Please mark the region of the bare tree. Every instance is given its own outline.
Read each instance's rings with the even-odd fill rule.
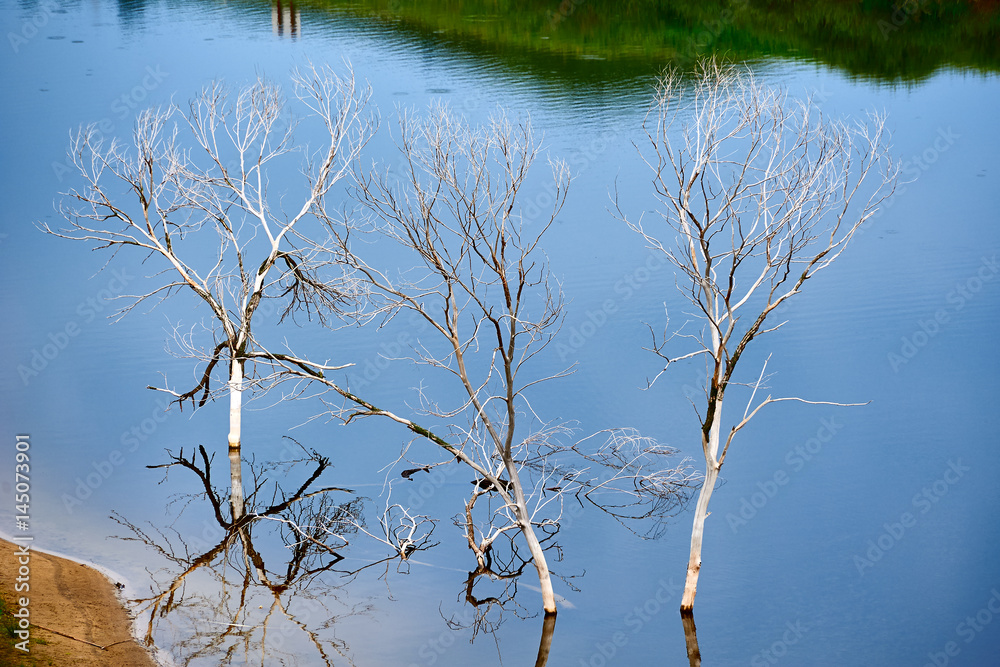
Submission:
[[[392,275],[358,259],[357,267],[375,289],[388,299],[388,309],[408,309],[428,323],[439,341],[418,343],[416,360],[455,378],[463,397],[445,408],[425,393],[420,396],[424,413],[445,421],[461,443],[450,448],[451,453],[479,474],[467,511],[470,515],[477,496],[496,493],[500,501],[489,508],[483,535],[477,540],[470,524],[469,543],[479,556],[497,536],[513,529],[522,533],[539,576],[545,612],[554,614],[557,609],[547,561],[535,529],[556,521],[543,510],[562,496],[544,489],[573,482],[543,465],[536,475],[525,474],[538,444],[557,434],[561,427],[546,424],[533,413],[526,390],[563,373],[542,377],[522,373],[551,340],[560,322],[562,300],[541,256],[539,242],[562,206],[569,178],[563,163],[552,163],[556,194],[552,211],[541,220],[524,222],[515,203],[539,150],[529,123],[515,124],[502,115],[494,116],[486,128],[475,129],[440,106],[424,122],[405,112],[400,118],[398,143],[408,172],[405,187],[399,188],[384,174],[363,171],[358,178],[359,198],[374,216],[375,228],[414,254],[421,268],[413,273]]]
[[[894,189],[897,171],[889,158],[884,116],[872,115],[864,122],[849,124],[824,118],[811,101],[794,101],[781,91],[762,85],[748,72],[710,60],[702,63],[693,84],[675,70],[659,80],[655,104],[644,122],[648,141],[641,154],[653,173],[653,186],[662,207],[657,213],[664,225],[645,225],[641,219],[629,221],[619,205],[618,213],[654,250],[661,252],[678,268],[677,287],[693,306],[690,316],[701,326],[698,332],[666,326],[662,337],[654,334],[651,349],[665,361],[661,374],[674,362],[702,356],[706,363],[705,404],[694,406],[700,422],[705,474],[694,517],[689,561],[681,611],[692,610],[700,570],[703,532],[711,496],[733,438],[764,406],[781,401],[846,405],[791,397],[760,396],[766,389],[766,361],[755,379],[741,382],[735,373],[739,361],[753,340],[780,327],[784,322],[773,322],[775,310],[804,287],[804,282],[839,258],[857,231]],[[744,411],[723,436],[723,401],[730,386],[746,385],[749,395]],[[668,356],[665,350],[674,337],[693,344],[693,349]]]
[[[280,378],[282,356],[256,338],[253,323],[260,320],[262,302],[273,299],[283,317],[302,313],[308,317],[352,312],[359,299],[358,283],[341,270],[332,244],[304,236],[303,227],[326,207],[331,189],[345,176],[373,131],[374,121],[366,110],[371,90],[357,88],[352,73],[342,77],[328,67],[310,67],[293,72],[294,95],[322,131],[324,145],[312,152],[295,142],[288,103],[278,86],[260,78],[233,96],[220,82],[209,85],[191,102],[186,115],[175,106],[143,111],[137,118],[131,146],[104,141],[95,127],[83,128],[72,137],[71,158],[85,186],[67,193],[62,212],[71,225],[63,230],[44,229],[57,236],[94,243],[98,249],[137,251],[161,271],[158,284],[148,292],[124,296],[129,303],[116,314],[119,318],[147,300],[155,303],[181,292],[192,292],[208,310],[210,324],[174,335],[181,355],[197,359],[200,366],[194,388],[181,392],[165,387],[149,387],[172,395],[181,408],[186,400],[199,407],[221,392],[228,392],[230,403],[228,447],[232,470],[231,510],[234,522],[244,514],[241,478],[242,408],[245,391],[264,388]],[[297,192],[269,186],[278,169],[300,169],[303,179]],[[185,148],[181,128],[189,130],[196,150]]]

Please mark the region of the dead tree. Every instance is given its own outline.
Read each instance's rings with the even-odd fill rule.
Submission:
[[[228,393],[230,401],[228,447],[232,470],[231,508],[234,522],[244,514],[241,476],[242,410],[245,392],[265,388],[280,377],[280,355],[254,335],[263,302],[271,300],[283,317],[303,313],[308,317],[350,313],[358,300],[357,283],[337,267],[343,267],[324,237],[307,236],[306,228],[325,207],[332,188],[345,176],[373,131],[374,122],[366,109],[371,91],[356,87],[352,72],[342,77],[329,68],[310,67],[293,73],[294,97],[308,111],[306,120],[316,124],[324,145],[312,151],[296,142],[289,103],[277,85],[261,79],[232,95],[222,83],[212,83],[192,100],[186,113],[175,106],[143,111],[136,120],[131,146],[103,139],[95,127],[83,128],[72,137],[71,158],[84,185],[68,193],[61,209],[70,227],[44,230],[60,237],[93,243],[96,249],[135,252],[157,270],[155,286],[144,293],[124,296],[129,303],[116,314],[121,317],[143,302],[155,303],[184,291],[196,297],[208,313],[207,325],[174,335],[179,354],[199,360],[198,382],[187,391],[150,387],[171,394],[182,408],[186,400],[198,408],[221,393]],[[302,173],[297,191],[287,192],[269,185],[279,170]],[[329,234],[326,226],[316,225],[316,233]]]
[[[411,272],[393,272],[358,259],[356,267],[375,291],[387,299],[386,310],[408,309],[428,323],[437,339],[419,342],[415,359],[454,379],[461,396],[446,407],[439,396],[421,395],[423,412],[446,422],[457,437],[456,456],[479,474],[473,499],[483,492],[500,497],[487,520],[487,541],[511,529],[522,533],[539,577],[545,612],[555,614],[556,608],[549,569],[535,529],[555,519],[545,516],[545,507],[559,500],[559,494],[544,495],[544,488],[563,482],[556,471],[543,469],[538,475],[526,476],[524,463],[538,444],[560,429],[547,425],[534,414],[526,390],[561,374],[543,377],[530,373],[531,362],[557,332],[562,310],[562,296],[548,273],[538,244],[562,207],[569,177],[565,164],[552,163],[556,192],[552,209],[542,220],[524,221],[516,201],[539,151],[529,123],[516,124],[497,114],[485,128],[475,129],[442,107],[436,107],[424,121],[405,113],[400,116],[398,144],[408,175],[402,188],[374,171],[358,172],[358,198],[372,215],[375,229],[413,254],[417,267]],[[479,548],[481,541],[470,538],[470,547]]]
[[[702,537],[709,501],[734,436],[766,405],[781,401],[846,405],[791,397],[763,397],[766,366],[742,382],[736,374],[737,364],[753,340],[782,326],[783,322],[773,322],[775,310],[802,289],[806,281],[839,258],[857,231],[894,190],[897,171],[888,156],[884,116],[872,115],[863,122],[847,123],[824,118],[811,100],[795,101],[783,92],[761,84],[747,71],[709,61],[702,63],[693,83],[674,70],[659,80],[655,104],[644,122],[648,140],[640,152],[653,173],[652,183],[661,206],[656,224],[628,218],[616,201],[618,215],[643,237],[651,249],[663,253],[677,269],[677,287],[694,308],[686,314],[701,328],[697,331],[665,327],[663,336],[654,335],[651,349],[665,361],[660,374],[677,361],[701,356],[706,362],[705,403],[694,406],[701,426],[701,446],[707,466],[694,517],[682,611],[692,610],[701,564]],[[728,422],[728,432],[723,436],[723,403],[730,386],[746,385],[748,396],[743,414]],[[666,354],[674,337],[692,344],[694,348]]]
[[[526,390],[562,374],[545,377],[522,373],[552,338],[560,321],[562,300],[540,257],[539,240],[562,206],[568,181],[565,164],[553,163],[556,192],[552,213],[540,221],[524,222],[515,203],[539,150],[528,124],[516,125],[499,115],[485,129],[475,129],[440,106],[424,121],[410,114],[400,115],[398,144],[408,174],[400,183],[386,173],[357,169],[357,198],[371,214],[374,231],[412,253],[415,268],[408,272],[382,269],[349,252],[355,267],[372,292],[382,297],[382,313],[409,310],[429,324],[435,340],[417,342],[415,361],[429,365],[455,381],[459,393],[454,403],[445,408],[423,393],[421,413],[443,420],[442,436],[401,415],[377,407],[336,383],[328,374],[333,368],[294,358],[285,359],[286,369],[328,386],[349,401],[338,413],[345,420],[376,415],[390,418],[443,449],[477,473],[475,492],[495,492],[501,500],[486,519],[487,541],[513,530],[522,534],[537,570],[546,614],[557,612],[550,572],[535,528],[558,520],[544,511],[562,501],[559,493],[546,493],[544,488],[558,486],[557,472],[546,468],[530,478],[523,471],[532,451],[555,429],[538,420],[528,402]],[[470,545],[475,549],[482,542],[470,538]]]

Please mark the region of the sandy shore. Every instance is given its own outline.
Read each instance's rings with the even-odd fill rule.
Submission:
[[[16,591],[19,568],[24,558],[13,543],[0,539],[0,593],[6,603],[7,610],[0,635],[0,665],[15,667],[53,666],[94,667],[157,667],[149,653],[134,638],[131,632],[132,620],[118,598],[114,583],[101,573],[85,565],[37,551],[30,550],[30,591]],[[17,619],[12,619],[10,614],[17,614],[21,608],[19,602],[22,597],[29,598],[27,607],[30,619],[30,637],[27,654],[15,647],[22,638],[10,635],[16,628]]]

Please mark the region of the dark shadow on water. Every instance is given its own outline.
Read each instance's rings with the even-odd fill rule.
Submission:
[[[166,463],[147,467],[165,471],[165,480],[189,489],[193,474],[196,490],[176,494],[167,508],[173,519],[167,525],[135,524],[122,512],[111,517],[128,531],[117,539],[143,543],[163,564],[149,572],[153,581],[148,594],[135,599],[145,625],[144,640],[150,646],[160,642],[180,665],[234,665],[252,655],[265,664],[328,665],[355,664],[347,642],[337,636],[338,626],[348,617],[370,613],[373,603],[351,603],[345,587],[364,571],[384,568],[383,579],[392,567],[404,574],[409,572],[409,556],[437,545],[429,540],[434,522],[388,506],[379,517],[379,529],[364,523],[365,500],[349,489],[322,484],[323,474],[332,467],[329,459],[296,443],[302,454],[293,460],[262,463],[250,461],[234,467],[224,459],[227,486],[217,485],[213,480],[213,458],[204,447],[169,455]],[[540,615],[534,608],[534,564],[530,555],[522,553],[514,536],[505,533],[485,550],[483,561],[463,579],[458,599],[466,609],[442,618],[452,632],[472,632],[471,641],[487,634],[502,659],[500,628],[506,620],[529,623]],[[368,541],[372,537],[390,547],[390,556],[346,568],[342,562],[354,537]],[[535,665],[541,667],[549,663],[557,615],[544,614]],[[551,563],[561,562],[557,524],[545,528],[541,547],[552,554]],[[232,508],[231,483],[240,482],[245,494],[242,516]],[[518,601],[521,574],[526,574],[529,600]],[[551,573],[574,590],[573,577]],[[168,479],[179,471],[184,479]],[[520,626],[513,633],[523,638]],[[526,647],[517,640],[517,651]]]
[[[138,599],[141,612],[149,615],[144,638],[149,646],[159,637],[170,637],[169,650],[180,664],[233,664],[253,654],[267,664],[353,665],[346,642],[336,636],[338,620],[369,611],[368,606],[347,603],[343,588],[357,574],[336,569],[360,524],[364,500],[346,489],[318,484],[321,475],[330,467],[330,460],[308,450],[297,460],[260,465],[249,461],[250,478],[243,517],[233,522],[228,489],[215,487],[210,476],[212,460],[202,446],[188,457],[170,454],[170,463],[148,467],[165,469],[168,475],[175,467],[197,474],[201,490],[176,497],[183,507],[168,527],[135,525],[118,512],[112,518],[131,533],[118,539],[142,542],[166,564],[151,574],[154,581],[149,595]],[[186,513],[184,525],[190,525],[195,505],[203,512],[195,519],[200,531],[174,527]],[[286,480],[305,477],[290,493],[267,474]]]
[[[472,629],[472,642],[483,633],[494,638],[498,652],[502,655],[498,632],[503,624],[512,617],[524,621],[539,617],[532,604],[531,610],[516,599],[520,591],[519,578],[525,573],[530,583],[535,575],[532,558],[521,556],[515,540],[507,539],[502,545],[498,543],[486,553],[486,562],[467,574],[460,597],[469,605],[465,613],[445,619],[448,627],[455,631]],[[542,630],[535,662],[535,667],[544,667],[549,660],[555,628],[557,613],[547,614],[543,616]],[[559,548],[554,539],[558,532],[552,531],[542,542],[544,549],[558,552]],[[570,577],[551,573],[575,590]]]
[[[701,656],[696,631],[694,616],[692,611],[680,611],[685,635],[686,648],[690,667],[700,667],[701,663]]]
[[[544,617],[543,626],[535,667],[544,667],[547,663],[549,656],[556,623],[556,614],[552,613],[546,613]]]
[[[977,3],[954,0],[914,3],[902,13],[900,3],[884,0],[861,3],[821,0],[810,4],[786,0],[767,3],[733,2],[729,0],[685,0],[666,3],[655,0],[592,0],[561,4],[546,0],[499,4],[488,0],[406,2],[394,0],[300,0],[312,31],[323,31],[325,23],[347,17],[361,19],[364,31],[383,29],[423,45],[466,53],[477,59],[494,60],[519,71],[546,78],[565,78],[579,82],[593,79],[618,80],[651,75],[670,65],[684,67],[714,53],[740,62],[779,57],[829,65],[861,78],[879,81],[920,81],[942,67],[994,73],[1000,66],[995,46],[1000,25],[1000,10],[995,3]]]

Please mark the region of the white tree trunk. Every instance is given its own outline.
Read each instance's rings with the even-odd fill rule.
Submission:
[[[682,612],[689,612],[693,609],[701,563],[701,555],[705,520],[708,515],[708,505],[716,484],[721,466],[718,460],[719,437],[722,415],[722,400],[716,400],[712,423],[710,427],[708,441],[704,446],[706,465],[705,479],[701,488],[693,522],[690,556],[686,576],[685,587],[680,608]]]
[[[231,468],[231,499],[232,517],[234,522],[242,518],[244,511],[244,497],[242,483],[241,460],[241,418],[243,379],[243,362],[234,360],[231,365],[231,375],[229,384],[230,394],[230,425],[228,437],[229,449],[228,449]]]
[[[538,574],[543,600],[543,607],[546,614],[555,614],[557,610],[551,579],[544,552],[534,532],[530,520],[522,518],[520,522],[520,527],[526,541]]]
[[[693,604],[696,593],[698,580],[701,564],[701,555],[704,527],[709,501],[718,477],[719,469],[718,465],[707,465],[705,479],[700,492],[693,523],[690,555],[681,607],[681,611],[689,611],[693,609]]]
[[[502,453],[508,476],[512,483],[513,489],[515,515],[520,529],[524,536],[538,574],[543,601],[543,608],[546,615],[555,615],[557,610],[551,578],[544,552],[535,534],[531,519],[531,515],[528,511],[526,502],[517,468],[509,452]]]

